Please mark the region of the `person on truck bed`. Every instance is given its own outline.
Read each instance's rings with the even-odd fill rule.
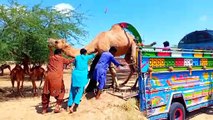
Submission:
[[[169,44],[168,40],[167,42],[166,40],[164,43],[163,41],[164,48],[161,50],[166,51],[170,51],[171,50]]]

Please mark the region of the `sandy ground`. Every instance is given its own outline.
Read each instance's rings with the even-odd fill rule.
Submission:
[[[48,113],[44,115],[40,114],[41,110],[41,96],[33,97],[31,91],[32,85],[30,81],[26,78],[24,85],[24,93],[23,93],[25,97],[19,97],[15,94],[11,94],[11,92],[4,93],[4,94],[0,92],[0,120],[68,120],[72,119],[77,120],[85,120],[89,119],[94,120],[145,120],[147,119],[143,115],[138,109],[136,105],[136,101],[133,99],[126,101],[119,98],[106,93],[103,94],[100,100],[96,100],[92,98],[92,94],[88,94],[84,95],[81,103],[76,113],[70,114],[66,111],[66,99],[63,105],[63,109],[61,113],[56,113],[58,114],[53,113],[55,99],[51,97],[51,105]],[[213,120],[213,114],[210,113],[213,109],[204,109],[194,112],[189,115],[188,119],[193,120]],[[9,91],[11,90],[11,84],[8,73],[7,71],[5,76],[0,76],[0,88]],[[64,78],[65,84],[67,91],[65,97],[66,98],[68,97],[68,93],[70,86],[70,71],[65,70],[64,74]],[[37,86],[41,83],[37,80]]]

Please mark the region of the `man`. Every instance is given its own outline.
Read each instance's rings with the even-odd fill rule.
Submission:
[[[57,101],[56,100],[56,104],[54,112],[56,113],[60,112],[60,108],[63,101],[63,98],[65,93],[65,89],[63,79],[63,65],[65,64],[69,64],[74,61],[73,60],[69,60],[61,56],[62,49],[56,49],[53,54],[52,48],[50,47],[48,48],[50,49],[49,62],[47,68],[47,72],[46,74],[45,81],[43,89],[42,98],[42,105],[43,109],[42,114],[47,113],[47,110],[49,103],[50,96],[54,96]]]
[[[78,105],[79,105],[84,92],[84,89],[86,85],[88,82],[88,62],[95,57],[95,54],[93,54],[87,55],[87,50],[83,48],[83,49],[80,50],[80,55],[76,56],[75,59],[74,65],[75,67],[73,71],[72,72],[72,81],[69,95],[68,104],[69,109],[70,113],[75,112],[77,109]]]
[[[161,50],[166,51],[170,51],[171,50],[169,44],[169,43],[170,42],[167,41],[163,42],[163,44],[164,48]]]
[[[123,64],[121,64],[117,61],[116,60],[114,57],[114,56],[117,51],[118,50],[114,47],[111,47],[109,51],[110,52],[103,52],[96,66],[95,65],[95,69],[93,75],[93,76],[97,81],[99,83],[98,86],[98,90],[96,94],[96,99],[100,99],[99,98],[101,94],[101,90],[102,91],[104,87],[106,82],[106,78],[107,70],[111,62],[113,62],[117,67],[119,66],[123,66]]]

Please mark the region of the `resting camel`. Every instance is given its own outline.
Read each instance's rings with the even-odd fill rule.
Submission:
[[[124,30],[120,24],[114,24],[109,31],[102,32],[95,37],[95,39],[90,42],[85,48],[87,51],[87,53],[92,53],[95,51],[99,52],[97,53],[101,53],[104,51],[108,51],[112,45],[113,46],[116,47],[117,51],[115,55],[116,56],[126,55],[125,56],[125,60],[129,65],[131,71],[128,77],[122,84],[123,85],[125,85],[129,80],[135,71],[136,70],[134,64],[136,60],[136,48],[137,46],[135,41],[135,37],[129,33]],[[62,49],[64,53],[68,56],[75,57],[75,56],[80,54],[80,50],[74,48],[67,43],[66,44],[66,40],[62,39],[53,39],[51,38],[48,40],[49,44],[59,49]],[[113,81],[116,83],[116,87],[119,87],[118,86],[115,68],[111,67],[110,67],[110,71],[112,75]],[[135,83],[136,84],[132,87],[136,87],[137,84]],[[151,45],[151,46],[155,44],[156,43],[152,44]]]

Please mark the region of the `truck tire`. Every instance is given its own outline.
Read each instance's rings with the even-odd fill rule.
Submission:
[[[172,104],[170,108],[169,115],[169,120],[185,120],[185,111],[184,107],[181,103],[177,102],[176,102],[172,103]]]

